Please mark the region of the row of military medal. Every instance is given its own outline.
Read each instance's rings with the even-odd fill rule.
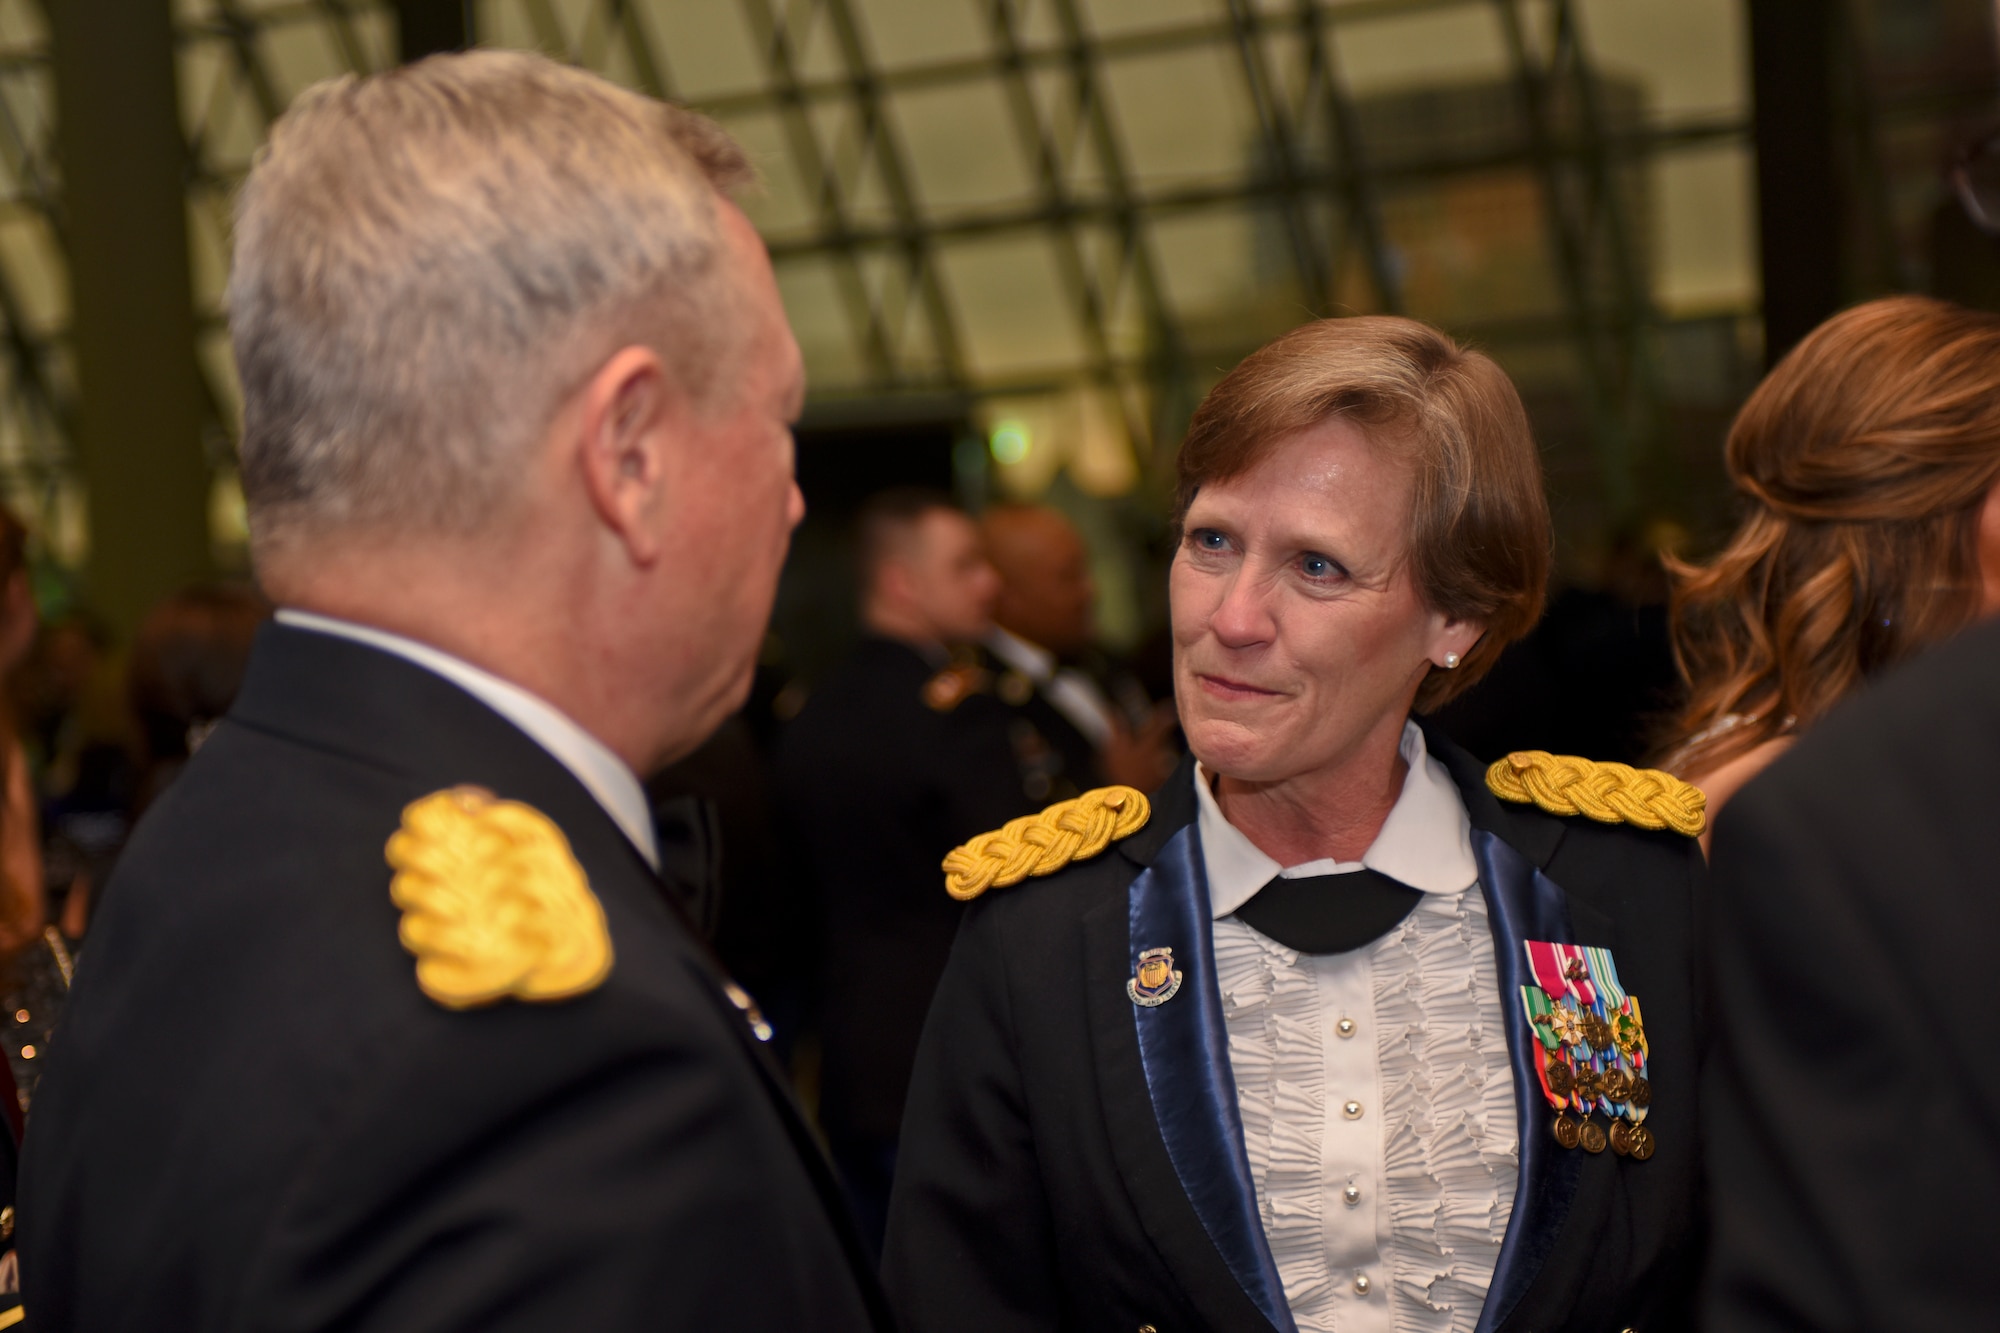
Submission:
[[[1654,1091],[1644,1072],[1649,1052],[1637,998],[1625,992],[1608,949],[1538,941],[1525,944],[1531,971],[1539,984],[1521,986],[1524,1015],[1546,1058],[1537,1067],[1544,1094],[1556,1113],[1551,1129],[1561,1147],[1599,1154],[1607,1148],[1640,1162],[1650,1159],[1658,1148],[1655,1136],[1644,1124]],[[1602,1108],[1609,1125],[1599,1123],[1593,1113]]]
[[[1583,1106],[1599,1099],[1625,1104],[1642,1112],[1651,1104],[1651,1083],[1642,1075],[1622,1069],[1576,1072],[1559,1056],[1549,1062],[1545,1073],[1550,1090]],[[1607,1129],[1589,1115],[1579,1118],[1560,1108],[1551,1127],[1558,1143],[1567,1150],[1579,1147],[1595,1155],[1608,1147],[1618,1154],[1642,1161],[1652,1158],[1657,1147],[1655,1135],[1642,1122],[1623,1117],[1612,1118]]]

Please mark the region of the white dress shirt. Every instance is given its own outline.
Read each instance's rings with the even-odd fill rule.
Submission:
[[[1300,1333],[1472,1333],[1511,1213],[1518,1168],[1518,1130],[1494,948],[1463,803],[1445,767],[1428,756],[1420,729],[1407,723],[1400,748],[1409,770],[1397,802],[1360,862],[1317,861],[1282,868],[1224,818],[1203,768],[1196,766],[1198,825],[1214,916],[1215,963],[1247,1151],[1266,1233]],[[1423,892],[1418,907],[1380,940],[1347,953],[1313,957],[1281,946],[1233,916],[1271,878],[1345,873],[1366,866]]]
[[[660,866],[657,839],[648,802],[636,774],[605,745],[543,699],[446,652],[400,635],[324,615],[287,608],[276,611],[276,620],[291,627],[344,637],[401,657],[454,683],[508,720],[570,771],[593,796],[654,870]]]
[[[998,658],[1036,684],[1050,704],[1084,736],[1095,749],[1102,749],[1113,734],[1115,709],[1100,687],[1086,672],[1061,665],[1053,653],[996,625],[986,637],[987,646]]]

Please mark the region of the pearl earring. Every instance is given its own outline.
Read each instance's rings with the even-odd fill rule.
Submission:
[[[1462,657],[1457,653],[1453,652],[1446,655],[1444,665],[1447,670],[1455,670],[1459,665]]]

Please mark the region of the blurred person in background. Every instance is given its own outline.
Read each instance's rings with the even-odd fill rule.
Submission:
[[[149,612],[135,636],[127,671],[128,697],[138,732],[141,760],[133,814],[141,816],[180,771],[228,711],[241,684],[258,628],[272,615],[271,605],[257,590],[246,585],[216,584],[189,587],[164,599]]]
[[[974,898],[934,1003],[911,1089],[883,1272],[910,1333],[1083,1329],[1346,1331],[1524,1329],[1553,1333],[1684,1326],[1695,1254],[1697,1005],[1693,901],[1701,876],[1699,793],[1666,775],[1537,752],[1481,764],[1420,718],[1468,686],[1534,623],[1544,599],[1552,536],[1537,452],[1517,391],[1495,363],[1410,319],[1362,316],[1310,323],[1250,355],[1197,408],[1178,458],[1179,549],[1169,575],[1179,710],[1193,756],[1150,798],[1131,788],[1103,788],[957,848],[945,864],[952,896]]]
[[[9,688],[0,692],[9,705],[0,707],[0,780],[6,785],[0,795],[0,1004],[4,1004],[7,1060],[0,1067],[0,1326],[20,1322],[19,1269],[13,1242],[17,1163],[27,1109],[46,1056],[45,1032],[68,989],[72,967],[67,945],[48,923],[39,805]],[[11,686],[34,644],[39,624],[29,566],[26,528],[10,510],[0,505],[0,680]]]
[[[1026,795],[1039,803],[1070,797],[1091,786],[1114,783],[1150,790],[1166,778],[1178,757],[1168,740],[1175,724],[1171,706],[1155,707],[1134,678],[1114,676],[1096,647],[1095,587],[1085,538],[1062,512],[1047,506],[1004,504],[986,509],[979,522],[986,551],[1000,579],[991,629],[984,642],[998,676],[995,694],[1017,714],[1015,746],[1027,769],[1040,775]]]
[[[961,908],[937,891],[940,859],[956,842],[1029,809],[1008,732],[1008,713],[993,696],[993,677],[969,653],[989,628],[998,582],[973,521],[947,494],[919,488],[896,488],[868,499],[857,515],[855,537],[862,638],[847,659],[818,684],[780,738],[776,765],[781,805],[815,894],[821,931],[819,1022],[824,1051],[819,1118],[866,1231],[880,1242],[903,1109],[919,1033],[959,921]]]
[[[84,607],[70,603],[46,623],[9,693],[21,715],[23,738],[43,802],[45,871],[52,919],[63,921],[69,891],[104,883],[129,833],[139,765],[122,658],[113,652],[109,630]]]
[[[0,958],[16,957],[42,934],[46,914],[39,803],[30,775],[26,752],[16,719],[10,709],[0,719],[0,782],[5,782],[0,797]],[[26,528],[11,512],[0,506],[0,678],[12,678],[26,660],[36,640],[39,623],[28,562]]]
[[[1863,683],[2000,607],[2000,317],[1917,296],[1897,296],[1859,305],[1825,322],[1782,359],[1742,407],[1726,443],[1725,466],[1750,510],[1720,554],[1704,564],[1674,564],[1673,639],[1689,695],[1664,741],[1662,765],[1705,791],[1711,818],[1737,791]]]
[[[478,50],[314,85],[275,122],[238,197],[227,308],[243,390],[242,475],[257,579],[279,609],[258,634],[237,701],[137,828],[102,899],[23,1154],[20,1244],[26,1300],[42,1330],[395,1329],[887,1329],[891,1321],[833,1175],[766,1048],[756,1003],[720,969],[664,883],[641,777],[690,752],[745,700],[791,531],[802,515],[790,430],[805,400],[804,370],[763,244],[729,194],[751,178],[743,150],[715,123],[533,53]]]

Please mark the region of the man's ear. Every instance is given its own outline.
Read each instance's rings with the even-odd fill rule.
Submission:
[[[576,426],[579,438],[578,462],[591,503],[602,524],[620,541],[635,564],[649,565],[660,557],[660,510],[667,502],[667,457],[686,418],[686,395],[653,350],[635,345],[622,348],[607,359],[578,392]]]

